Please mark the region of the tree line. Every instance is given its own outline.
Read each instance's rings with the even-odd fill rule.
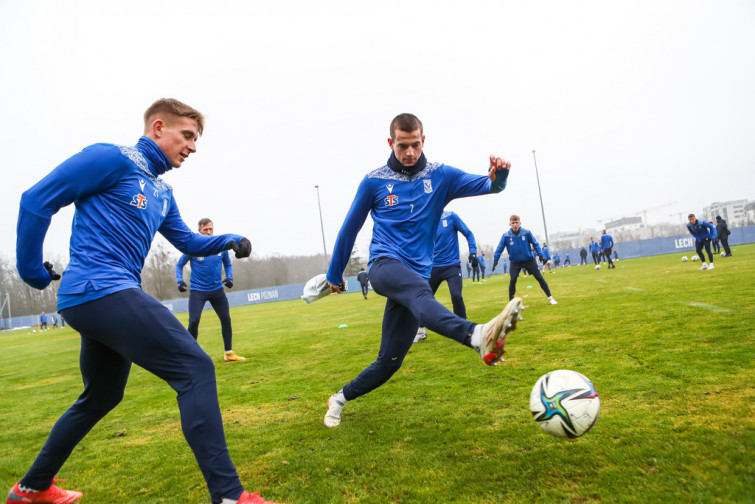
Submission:
[[[307,256],[278,254],[266,257],[256,257],[240,260],[235,259],[230,251],[233,269],[234,291],[240,291],[291,284],[303,283],[318,274],[327,272],[330,257],[323,254]],[[6,292],[9,296],[12,317],[56,312],[56,301],[59,282],[52,282],[45,290],[37,290],[27,285],[19,277],[14,260],[0,255],[0,295],[4,300]],[[165,240],[158,238],[154,243],[145,263],[142,273],[142,289],[160,301],[188,297],[188,292],[182,293],[177,290],[175,268],[181,254]],[[343,276],[355,276],[362,268],[366,268],[366,260],[358,256],[358,252],[355,248]],[[59,257],[45,258],[53,263],[56,271],[63,272],[67,262]],[[189,283],[190,269],[187,263],[183,272],[184,279]],[[7,309],[1,316],[8,317]]]

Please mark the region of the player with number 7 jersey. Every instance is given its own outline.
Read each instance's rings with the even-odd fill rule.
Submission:
[[[521,300],[512,301],[501,313],[485,325],[468,321],[456,315],[435,300],[428,281],[431,273],[435,235],[441,215],[446,205],[453,199],[501,192],[506,186],[510,163],[499,157],[491,156],[487,175],[474,175],[445,164],[427,161],[422,150],[425,139],[421,122],[413,114],[401,114],[392,120],[388,142],[392,152],[387,164],[367,174],[362,181],[336,241],[327,277],[333,292],[340,292],[345,267],[350,257],[355,240],[368,215],[373,219],[373,234],[370,248],[369,275],[374,291],[388,298],[383,319],[381,347],[376,361],[330,398],[324,422],[329,428],[339,425],[341,411],[345,403],[369,392],[384,384],[400,368],[420,325],[476,350],[487,364],[494,364],[502,360],[506,336],[515,328],[522,309]]]

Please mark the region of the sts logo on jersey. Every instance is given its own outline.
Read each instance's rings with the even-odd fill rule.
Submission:
[[[130,203],[130,205],[136,206],[138,208],[143,210],[146,209],[147,203],[148,202],[146,197],[142,194],[136,194],[138,195],[134,195]]]
[[[390,194],[384,199],[385,203],[385,206],[391,206],[389,207],[395,206],[398,202],[398,196],[396,195]]]

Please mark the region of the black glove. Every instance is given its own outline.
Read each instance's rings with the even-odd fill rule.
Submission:
[[[477,267],[479,266],[479,262],[475,254],[470,254],[469,257],[469,262],[471,263],[472,267]]]
[[[496,259],[493,264],[492,271],[495,271],[496,266],[498,265],[498,261]]]
[[[222,283],[229,289],[233,287],[233,280],[229,278],[225,278]]]
[[[544,264],[545,262],[545,260],[543,256],[539,256],[539,258],[540,262]]]
[[[186,292],[187,290],[187,285],[184,281],[180,281],[177,285],[179,291],[182,292]]]
[[[252,246],[250,241],[246,238],[242,238],[239,243],[232,241],[229,244],[229,249],[232,249],[235,253],[235,258],[241,258],[250,257],[252,250]]]
[[[61,275],[55,272],[51,263],[47,261],[43,263],[44,268],[46,269],[51,278],[51,280],[56,281],[61,279]]]

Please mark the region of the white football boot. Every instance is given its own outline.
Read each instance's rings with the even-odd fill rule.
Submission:
[[[328,399],[327,403],[328,409],[324,418],[324,425],[330,428],[337,427],[341,421],[341,413],[346,401],[342,393],[336,393]]]
[[[709,264],[707,269],[710,270],[716,269],[715,268],[713,263],[711,263]]]
[[[515,296],[506,306],[502,312],[487,323],[483,325],[478,324],[473,331],[471,344],[487,365],[497,365],[498,362],[502,362],[505,351],[504,347],[507,336],[516,329],[517,322],[522,320],[521,312],[524,308],[521,298]]]
[[[413,343],[418,343],[419,341],[427,339],[427,333],[426,328],[420,326],[415,337],[413,341]]]
[[[554,296],[549,296],[548,298],[549,304],[553,305],[557,305],[558,304],[556,300],[552,297]]]
[[[703,262],[701,267],[697,269],[699,270],[697,271],[703,270],[707,270],[708,268],[708,267],[707,263]]]

